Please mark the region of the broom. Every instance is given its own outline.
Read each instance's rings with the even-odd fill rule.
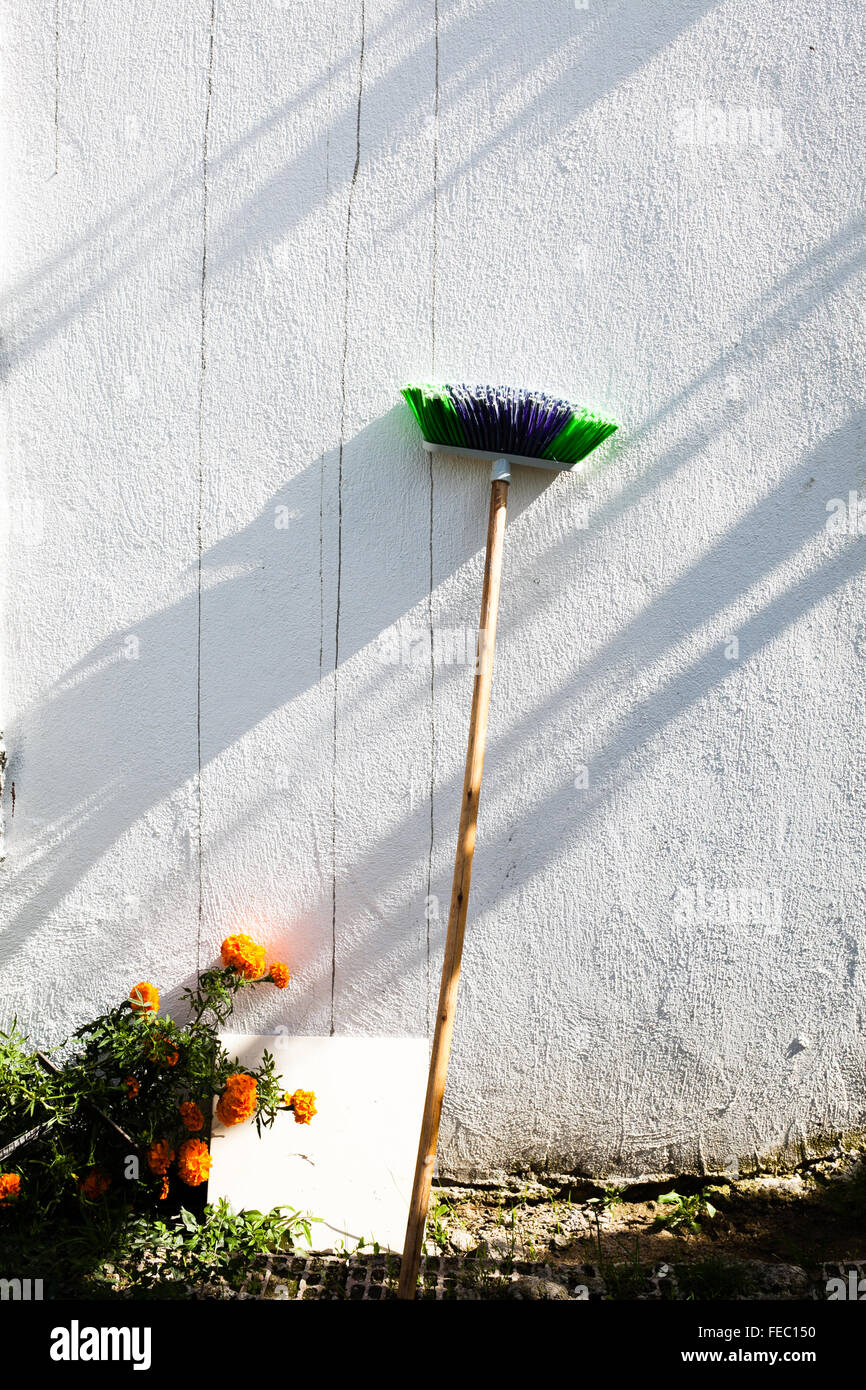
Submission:
[[[492,461],[491,493],[477,655],[454,875],[434,1039],[398,1289],[399,1299],[411,1300],[415,1294],[453,1032],[475,841],[489,708],[502,564],[507,495],[511,463],[570,472],[618,426],[565,401],[537,392],[510,388],[410,385],[402,390],[421,428],[424,450]]]

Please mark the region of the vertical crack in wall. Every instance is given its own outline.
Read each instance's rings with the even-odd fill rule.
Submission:
[[[342,472],[345,428],[350,290],[350,276],[349,259],[353,205],[360,164],[365,44],[365,0],[360,1],[360,41],[354,165],[348,193],[344,254],[343,344],[340,379],[341,408],[337,465],[337,481],[338,503],[336,601],[333,689],[332,823],[332,946],[330,1034],[335,1034],[337,876],[336,850],[337,846],[336,795],[338,733],[338,673],[340,654],[341,587],[342,577]]]
[[[329,40],[326,115],[326,132],[324,170],[324,197],[326,216],[330,194],[330,163],[334,54],[338,7],[336,3],[332,8],[331,32]],[[320,459],[319,517],[319,582],[320,616],[319,676],[321,682],[324,666],[324,612],[325,608],[324,589],[324,543],[325,451],[323,450]]]
[[[5,821],[5,804],[4,799],[7,764],[7,754],[3,732],[0,730],[0,859],[5,858],[4,843],[6,826]],[[11,786],[12,798],[12,813],[14,817],[14,781]]]
[[[54,0],[54,130],[53,134],[54,146],[54,175],[58,175],[59,169],[60,78],[60,0]]]
[[[208,213],[209,209],[209,138],[213,80],[213,66],[216,0],[210,0],[206,97],[202,150],[202,236],[200,290],[200,360],[198,406],[198,467],[197,490],[197,591],[196,706],[197,770],[196,785],[198,894],[197,909],[197,944],[196,949],[197,971],[201,969],[203,918],[203,830],[201,705],[202,683],[202,581],[203,557],[204,447],[204,416],[206,368]]]
[[[438,254],[438,174],[439,152],[439,108],[440,102],[439,79],[439,11],[438,0],[434,0],[434,81],[432,187],[432,249],[431,272],[431,372],[435,381],[436,363],[436,322]]]
[[[429,791],[429,838],[427,860],[425,907],[426,950],[426,1025],[428,1036],[431,1032],[432,1020],[431,936],[430,928],[432,869],[435,835],[434,805],[436,736],[435,709],[435,653],[433,611],[434,565],[434,454],[428,453],[429,481],[428,611],[430,676],[430,770]],[[434,92],[433,115],[432,204],[431,306],[431,377],[435,382],[436,366],[436,310],[438,251],[438,163],[439,111],[439,23],[438,0],[434,0]]]

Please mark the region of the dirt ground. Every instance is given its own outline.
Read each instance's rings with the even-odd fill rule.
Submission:
[[[670,1266],[699,1291],[685,1296],[736,1297],[754,1270],[759,1283],[778,1286],[780,1297],[811,1296],[805,1286],[823,1284],[829,1268],[866,1262],[866,1149],[839,1149],[783,1175],[698,1180],[690,1177],[662,1184],[600,1186],[574,1179],[510,1181],[504,1188],[439,1186],[434,1192],[428,1224],[427,1254],[543,1264],[565,1280],[578,1266],[603,1282],[609,1296],[640,1296],[638,1290]]]
[[[866,1289],[866,1148],[840,1148],[787,1174],[712,1179],[684,1178],[662,1184],[600,1185],[579,1178],[510,1178],[502,1184],[465,1187],[439,1183],[432,1192],[418,1296],[422,1299],[669,1300],[827,1300],[829,1278],[848,1279],[853,1269]],[[242,1297],[296,1299],[387,1299],[395,1297],[400,1256],[368,1248],[264,1258],[243,1286]],[[193,1297],[238,1297],[223,1283],[190,1291]]]

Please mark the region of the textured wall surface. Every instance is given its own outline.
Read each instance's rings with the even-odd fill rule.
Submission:
[[[660,0],[184,0],[5,0],[2,13],[4,466],[3,722],[6,746],[0,1012],[50,1042],[148,977],[172,998],[231,928],[255,931],[295,969],[290,990],[265,992],[236,1019],[238,1030],[424,1035],[435,1004],[461,786],[486,516],[486,470],[424,455],[397,388],[409,378],[499,381],[557,390],[612,413],[624,427],[582,479],[517,471],[511,490],[502,616],[461,1005],[443,1126],[442,1170],[467,1175],[529,1163],[621,1175],[740,1165],[866,1124],[863,824],[866,487],[863,351],[863,0]]]

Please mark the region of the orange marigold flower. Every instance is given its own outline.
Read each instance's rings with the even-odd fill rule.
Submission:
[[[127,1087],[128,1098],[134,1098],[138,1096],[140,1089],[139,1083],[134,1076],[130,1076],[124,1079]]]
[[[0,1204],[12,1201],[18,1198],[20,1194],[21,1182],[20,1175],[13,1173],[0,1173]]]
[[[94,1169],[83,1179],[79,1179],[79,1192],[89,1200],[95,1200],[106,1193],[111,1184],[111,1177],[101,1169]]]
[[[271,981],[277,988],[282,989],[286,988],[291,978],[287,965],[281,962],[272,962],[269,968],[269,977]]]
[[[303,1124],[309,1124],[312,1118],[317,1112],[315,1104],[315,1093],[298,1089],[293,1093],[286,1092],[284,1097],[286,1105],[293,1111],[296,1123]]]
[[[132,1003],[133,1011],[137,1013],[158,1012],[159,1008],[159,990],[149,982],[139,982],[130,992],[129,997]]]
[[[232,934],[224,940],[221,947],[221,958],[224,966],[234,968],[246,979],[251,980],[259,978],[265,971],[265,949],[255,943],[247,934]]]
[[[161,1188],[159,1195],[159,1200],[165,1200],[169,1194],[169,1180],[167,1176],[163,1176]]]
[[[151,1172],[157,1176],[164,1176],[175,1157],[175,1152],[166,1139],[153,1142],[146,1152],[146,1160]]]
[[[235,1073],[228,1077],[224,1091],[217,1105],[217,1115],[223,1124],[230,1126],[240,1123],[248,1119],[255,1113],[257,1102],[257,1083],[255,1078],[245,1073]]]
[[[200,1109],[196,1103],[192,1101],[188,1101],[181,1104],[179,1108],[182,1119],[184,1125],[189,1131],[194,1132],[202,1129],[204,1124],[204,1118]]]
[[[212,1164],[212,1160],[206,1143],[199,1139],[193,1138],[184,1142],[180,1147],[178,1158],[178,1172],[181,1179],[185,1184],[193,1187],[199,1185],[207,1180]]]

